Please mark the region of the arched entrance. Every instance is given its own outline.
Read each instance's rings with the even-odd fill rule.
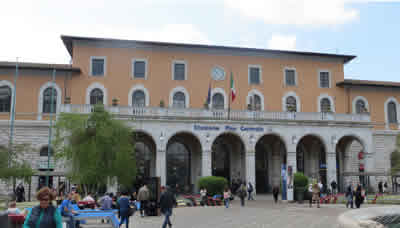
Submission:
[[[285,145],[283,141],[279,136],[275,135],[265,135],[261,138],[260,138],[256,144],[255,150],[256,162],[256,189],[257,193],[267,193],[272,191],[272,186],[280,186],[281,174],[281,170],[282,164],[286,164],[286,160],[287,156],[286,149]]]
[[[139,187],[151,177],[154,177],[156,174],[156,144],[151,136],[143,132],[134,132],[134,137],[135,147],[134,145],[136,160],[136,166],[137,172],[135,184],[135,188],[139,190]]]
[[[190,193],[196,190],[197,177],[201,176],[201,152],[202,150],[200,142],[195,136],[189,133],[178,133],[169,139],[167,146],[166,157],[167,185],[177,189],[178,192]]]
[[[234,134],[229,133],[225,133],[218,136],[214,141],[212,145],[212,175],[225,177],[229,182],[239,182],[245,180],[245,146],[240,137]]]
[[[365,154],[365,149],[362,142],[358,138],[354,136],[344,136],[340,138],[336,146],[336,160],[337,168],[336,170],[338,187],[339,191],[344,192],[346,187],[351,183],[355,184],[362,183],[365,187],[366,181],[364,176],[358,176],[354,174],[365,172],[364,171],[365,159],[364,152]]]
[[[307,135],[302,137],[298,144],[296,149],[297,163],[297,171],[302,172],[307,176],[316,180],[321,181],[324,186],[327,186],[327,170],[326,155],[326,151],[325,146],[323,142],[318,136],[312,135]]]

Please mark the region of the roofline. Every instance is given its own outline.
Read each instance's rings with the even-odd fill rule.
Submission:
[[[337,86],[342,87],[353,87],[357,86],[366,87],[372,87],[391,88],[400,88],[400,84],[399,82],[381,81],[374,81],[364,80],[360,80],[344,79],[346,80],[336,83]]]
[[[18,63],[18,68],[20,69],[35,70],[56,70],[68,72],[80,73],[81,69],[76,67],[72,67],[72,65],[66,64],[57,64],[41,63],[21,62],[14,62],[0,61],[0,69],[15,69]]]
[[[143,45],[172,47],[173,46],[177,47],[198,48],[209,48],[217,50],[244,51],[242,52],[248,51],[268,53],[289,54],[310,56],[327,57],[343,59],[343,63],[347,63],[357,57],[354,55],[344,55],[324,53],[312,52],[293,51],[281,50],[264,49],[254,48],[249,48],[226,46],[209,45],[199,44],[176,43],[162,42],[151,41],[133,40],[129,40],[106,38],[84,37],[79,36],[75,36],[61,35],[61,38],[71,57],[73,57],[73,41],[75,40],[95,42],[113,42],[134,43]]]

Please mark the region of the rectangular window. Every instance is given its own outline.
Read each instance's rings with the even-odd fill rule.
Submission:
[[[91,59],[91,75],[94,76],[104,76],[105,74],[105,58],[97,58],[95,57]]]
[[[285,72],[285,82],[286,86],[296,86],[296,71],[293,69],[286,69]]]
[[[329,72],[320,72],[319,77],[320,84],[320,88],[330,88],[330,77]]]
[[[146,78],[146,61],[142,60],[135,60],[133,64],[133,74],[134,78]]]
[[[174,63],[174,80],[185,80],[185,71],[186,71],[185,67],[185,63]]]
[[[250,67],[249,70],[249,83],[252,84],[259,84],[261,83],[260,72],[260,68],[258,67]]]

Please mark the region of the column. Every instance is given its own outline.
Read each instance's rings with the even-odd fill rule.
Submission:
[[[212,174],[212,157],[211,150],[210,150],[207,149],[202,151],[202,168],[201,170],[202,176],[211,176]]]
[[[291,201],[294,200],[294,173],[297,172],[297,163],[296,150],[294,149],[291,150],[293,151],[288,151],[287,154],[287,158],[286,177],[286,186],[287,200]],[[289,169],[291,169],[291,174],[289,173]]]
[[[251,182],[253,186],[253,192],[256,193],[256,187],[255,168],[255,151],[253,150],[248,150],[250,151],[246,151],[246,180],[247,182]]]
[[[162,186],[165,186],[166,184],[166,151],[162,149],[158,150],[157,149],[156,164],[156,176],[160,177],[160,181]]]
[[[330,184],[334,179],[336,183],[338,183],[337,178],[337,171],[336,156],[336,152],[331,152],[331,151],[326,153],[327,173],[327,186],[330,187]]]

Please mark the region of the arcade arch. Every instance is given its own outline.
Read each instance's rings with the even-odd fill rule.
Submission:
[[[282,164],[286,164],[287,156],[285,143],[279,135],[269,134],[265,135],[259,139],[255,146],[255,158],[256,162],[255,166],[256,172],[256,193],[267,193],[272,191],[273,186],[280,186],[281,168]]]
[[[341,137],[336,145],[336,161],[337,167],[336,171],[338,187],[338,191],[344,192],[346,187],[350,182],[355,183],[359,183],[366,184],[365,180],[363,176],[347,175],[343,175],[346,173],[360,173],[364,172],[365,158],[365,144],[357,136],[349,135]]]
[[[168,186],[176,186],[178,191],[187,193],[192,192],[197,190],[197,179],[201,174],[201,159],[202,149],[201,144],[198,138],[194,135],[190,133],[186,132],[182,132],[176,134],[169,139],[167,144],[166,155],[166,182]]]
[[[147,179],[156,175],[156,144],[152,137],[148,134],[144,132],[138,131],[133,133],[133,139],[135,144],[134,147],[136,159],[136,164],[137,172],[135,186],[137,190],[143,183],[147,181]]]
[[[325,187],[327,183],[327,168],[326,149],[323,140],[319,136],[313,135],[304,135],[299,141],[296,149],[297,171],[304,173],[307,177],[315,179],[320,180]]]
[[[246,165],[245,154],[245,148],[244,144],[242,140],[239,136],[232,133],[223,133],[216,138],[213,143],[211,148],[212,154],[212,175],[225,177],[229,183],[233,182],[244,181],[246,176],[245,174],[246,170],[245,165]]]

